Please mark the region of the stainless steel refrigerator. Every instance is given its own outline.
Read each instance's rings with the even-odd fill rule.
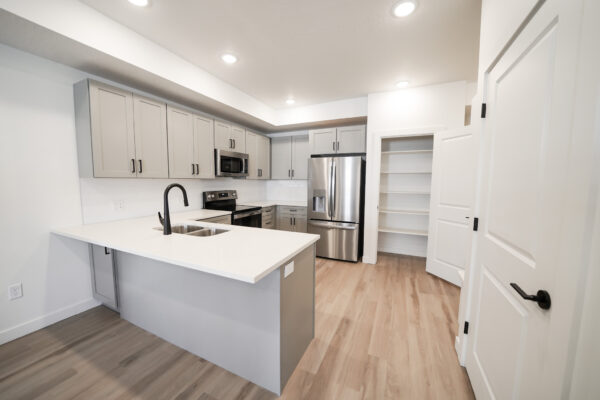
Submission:
[[[364,182],[365,160],[363,155],[334,156],[327,156],[313,155],[310,160],[309,167],[308,200],[308,232],[321,235],[316,245],[316,256],[356,262],[362,256],[364,201]]]

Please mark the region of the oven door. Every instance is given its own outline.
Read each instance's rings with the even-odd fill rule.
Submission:
[[[218,149],[215,149],[215,176],[242,177],[248,176],[248,154],[226,151]]]
[[[235,213],[233,216],[233,224],[243,226],[261,228],[262,226],[262,210],[253,210],[255,211],[250,211],[239,213]]]

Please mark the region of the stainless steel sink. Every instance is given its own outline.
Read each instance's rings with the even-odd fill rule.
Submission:
[[[203,229],[195,231],[188,233],[188,235],[193,236],[213,236],[227,232],[229,231],[224,229],[210,228],[203,228]]]
[[[212,236],[227,232],[229,230],[222,229],[212,228],[193,225],[185,225],[172,225],[172,233],[183,234],[194,236]],[[153,229],[162,231],[164,227],[155,227]]]

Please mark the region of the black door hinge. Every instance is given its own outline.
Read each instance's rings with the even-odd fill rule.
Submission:
[[[464,334],[468,334],[469,326],[469,322],[467,321],[464,322],[464,327],[463,332]]]
[[[478,231],[478,226],[479,220],[476,216],[476,218],[474,218],[473,227],[473,231]]]
[[[486,114],[487,108],[486,103],[482,103],[481,112],[481,118],[486,118]]]

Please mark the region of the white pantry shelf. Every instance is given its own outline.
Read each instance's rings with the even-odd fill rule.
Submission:
[[[384,155],[404,154],[409,154],[428,153],[433,153],[433,150],[402,150],[400,151],[382,151],[381,154]]]
[[[380,209],[379,212],[382,213],[400,214],[417,215],[429,215],[429,210],[427,209]]]
[[[381,194],[399,194],[418,195],[430,195],[430,191],[420,190],[407,190],[391,191],[387,191],[383,190],[385,191],[380,191]]]
[[[432,174],[432,172],[430,171],[380,171],[381,174]]]
[[[394,228],[396,229],[388,228],[379,228],[379,232],[385,233],[402,234],[407,235],[424,236],[428,236],[428,231],[426,230],[403,229]]]

